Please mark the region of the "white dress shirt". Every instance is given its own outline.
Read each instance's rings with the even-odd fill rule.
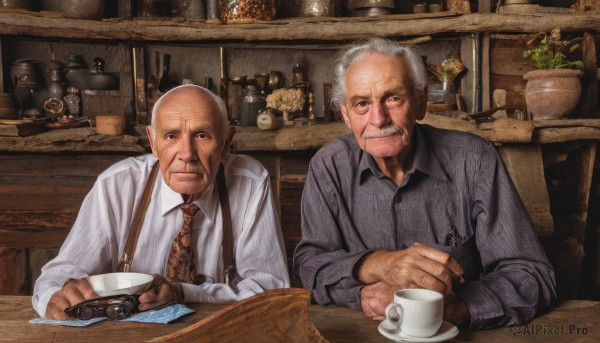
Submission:
[[[238,276],[233,280],[231,287],[224,283],[224,266],[222,248],[222,230],[223,224],[216,186],[209,187],[194,201],[200,209],[193,220],[191,237],[196,257],[196,273],[207,275],[207,281],[203,285],[182,284],[186,302],[243,299],[270,289],[289,287],[289,279],[279,219],[271,189],[269,174],[259,162],[247,156],[231,154],[223,161],[232,217],[235,259]],[[132,157],[116,163],[101,174],[83,203],[77,218],[57,257],[47,263],[35,284],[32,303],[39,315],[44,316],[49,299],[71,278],[79,279],[86,276],[116,271],[126,243],[129,230],[153,166],[158,160],[149,154],[138,157]],[[183,215],[178,206],[183,203],[182,196],[167,186],[159,173],[145,217],[133,259],[131,272],[164,275],[166,263],[173,240],[182,227]]]

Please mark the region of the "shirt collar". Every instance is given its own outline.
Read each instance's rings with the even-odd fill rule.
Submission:
[[[406,174],[412,174],[416,169],[426,174],[444,181],[450,180],[442,164],[433,152],[430,145],[426,139],[425,139],[423,130],[419,124],[415,124],[413,139],[415,143],[413,147],[415,149],[413,167]],[[380,170],[372,156],[361,149],[359,158],[358,171],[361,182],[363,181],[367,171],[378,178],[386,177]]]
[[[217,211],[217,204],[219,204],[218,197],[214,184],[212,184],[206,189],[193,201],[203,213],[205,217],[214,223]],[[161,209],[161,216],[165,215],[169,212],[183,203],[183,199],[181,195],[170,188],[164,181],[162,177],[160,177],[159,182],[160,187]]]

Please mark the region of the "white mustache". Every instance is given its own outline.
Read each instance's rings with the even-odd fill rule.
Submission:
[[[389,136],[399,133],[403,133],[405,131],[401,128],[396,126],[388,126],[388,127],[380,129],[376,131],[374,131],[364,132],[361,137],[364,139],[373,138],[377,138]]]

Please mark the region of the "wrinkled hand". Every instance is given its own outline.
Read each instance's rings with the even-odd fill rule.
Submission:
[[[69,279],[65,284],[62,289],[52,295],[48,303],[45,315],[45,319],[60,320],[68,320],[73,318],[67,315],[63,310],[76,305],[86,300],[94,299],[98,297],[87,280],[88,279],[83,278],[81,279]]]
[[[140,303],[139,308],[140,311],[144,311],[172,302],[183,303],[183,292],[180,285],[176,283],[172,283],[163,277],[157,274],[153,274],[154,279],[149,289],[140,295],[139,300]]]
[[[468,308],[464,302],[453,292],[444,295],[444,320],[450,322],[455,325],[459,326],[467,322],[470,318],[470,314]]]
[[[458,279],[460,283],[464,282],[462,275],[464,271],[457,261],[445,252],[419,243],[416,243],[410,247],[403,250],[390,252],[386,251],[377,251],[367,256],[358,270],[358,279],[365,284],[371,284],[380,281],[402,288],[422,288],[437,291],[444,294],[452,292],[452,279]]]
[[[385,309],[394,299],[394,292],[398,290],[399,287],[388,284],[382,281],[380,281],[373,284],[364,286],[361,290],[361,304],[363,312],[374,320],[385,320]]]

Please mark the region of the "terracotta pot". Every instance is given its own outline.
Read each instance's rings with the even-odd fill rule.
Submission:
[[[583,74],[581,70],[563,69],[549,69],[545,70],[536,70],[525,73],[523,77],[527,82],[525,93],[525,98],[528,110],[532,115],[534,120],[541,119],[559,119],[564,117],[571,113],[578,103],[582,90],[580,78]]]

